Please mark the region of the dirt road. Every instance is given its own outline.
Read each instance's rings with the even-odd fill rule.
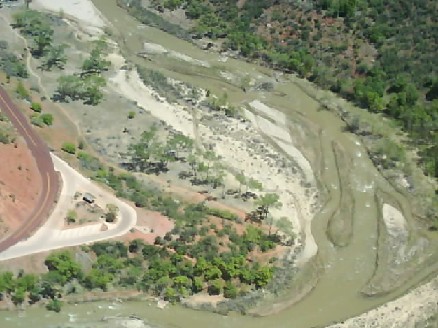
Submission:
[[[33,129],[25,116],[12,101],[5,90],[0,85],[0,106],[1,110],[10,120],[19,133],[24,139],[32,155],[35,159],[42,182],[42,187],[37,205],[29,216],[23,223],[21,227],[15,231],[8,237],[0,242],[0,252],[2,252],[11,246],[28,237],[42,224],[49,215],[52,208],[56,200],[59,187],[59,181],[57,173],[55,173],[54,167],[48,147],[46,145]]]

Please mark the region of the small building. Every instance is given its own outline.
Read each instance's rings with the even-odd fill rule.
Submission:
[[[89,193],[85,193],[83,197],[83,200],[88,203],[91,204],[93,204],[95,201],[95,196]]]

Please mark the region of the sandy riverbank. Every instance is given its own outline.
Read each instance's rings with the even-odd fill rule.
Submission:
[[[222,162],[234,172],[244,172],[245,176],[253,178],[262,183],[265,192],[275,192],[280,196],[280,200],[283,205],[280,209],[271,210],[275,218],[287,217],[291,222],[297,235],[304,236],[303,240],[305,244],[304,261],[316,254],[317,247],[310,230],[310,225],[314,214],[315,194],[313,173],[309,164],[299,150],[293,146],[290,136],[285,127],[278,126],[274,129],[258,112],[246,112],[253,122],[242,122],[237,119],[227,118],[228,122],[221,128],[214,129],[203,122],[204,112],[195,108],[199,122],[197,126],[202,145],[213,145],[214,152],[221,158]],[[121,70],[117,65],[121,65],[122,61],[114,54],[109,57],[113,60],[117,73],[110,79],[109,83],[113,90],[133,101],[139,106],[174,129],[192,138],[196,137],[193,117],[191,111],[179,105],[170,104],[160,97],[151,89],[144,85],[136,71]],[[274,135],[286,155],[287,167],[282,167],[280,161],[275,160],[281,157],[275,149],[261,138],[260,133],[271,137],[272,130],[285,136],[281,140]],[[281,113],[264,105],[263,115],[267,115],[271,118],[279,116]],[[250,140],[260,140],[266,154],[258,154]],[[239,182],[233,181],[236,188]],[[289,168],[295,167],[294,171]],[[256,105],[262,106],[260,102]]]
[[[169,103],[149,87],[145,86],[135,70],[123,70],[125,59],[116,51],[109,55],[115,73],[109,80],[108,86],[113,91],[132,101],[158,119],[163,121],[172,128],[194,139],[198,137],[202,146],[214,144],[213,150],[234,174],[244,172],[245,176],[261,182],[264,192],[274,192],[279,195],[282,207],[271,211],[275,218],[288,218],[292,224],[295,234],[299,237],[297,246],[304,245],[300,260],[302,264],[317,253],[317,246],[311,233],[311,221],[315,213],[316,192],[313,173],[309,163],[293,143],[286,127],[286,118],[282,113],[265,105],[259,101],[255,101],[250,104],[252,111],[245,111],[251,122],[242,122],[237,119],[225,118],[229,121],[219,129],[214,130],[204,122],[204,113],[195,107],[198,124],[195,126],[192,111],[181,106]],[[96,37],[106,25],[105,19],[90,1],[82,0],[64,5],[52,0],[36,0],[33,6],[55,12],[64,12],[67,18],[74,18],[80,25],[81,31],[94,31]],[[237,188],[239,184],[232,173],[227,175],[226,179],[228,186]],[[264,140],[262,136],[269,136],[283,151],[282,155],[271,145]],[[257,139],[257,144],[250,142]]]
[[[103,34],[103,29],[108,25],[104,17],[95,7],[91,1],[71,1],[49,0],[33,0],[31,6],[32,9],[38,10],[43,9],[60,15],[61,16],[74,18],[76,20],[80,23],[82,28],[89,33],[98,35]]]
[[[435,277],[432,281],[417,288],[402,297],[356,317],[349,319],[342,323],[330,326],[327,328],[356,328],[360,327],[379,328],[401,327],[405,328],[424,327],[436,327],[437,321],[436,317],[433,319],[429,319],[438,314],[438,277]]]
[[[382,209],[382,215],[385,226],[389,235],[393,237],[397,237],[401,236],[406,238],[408,233],[404,216],[399,210],[394,207],[390,205],[385,203]]]

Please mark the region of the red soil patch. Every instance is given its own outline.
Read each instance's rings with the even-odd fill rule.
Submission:
[[[150,211],[143,209],[136,209],[137,213],[137,223],[136,227],[133,232],[128,233],[121,239],[125,241],[130,241],[136,239],[141,239],[148,243],[153,244],[156,237],[158,236],[162,237],[168,232],[172,230],[175,224],[167,217],[157,212]]]
[[[2,239],[9,233],[20,227],[23,222],[30,214],[36,205],[38,200],[40,190],[42,186],[42,182],[35,161],[30,152],[25,144],[21,142],[14,144],[0,144],[0,239]]]

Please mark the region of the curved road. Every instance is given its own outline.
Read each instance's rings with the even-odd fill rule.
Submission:
[[[22,226],[5,239],[0,242],[0,253],[13,245],[24,239],[28,238],[45,220],[49,215],[56,200],[59,187],[58,175],[55,171],[48,147],[32,128],[25,115],[21,112],[8,95],[4,88],[0,86],[0,109],[10,120],[19,133],[24,139],[36,162],[38,170],[42,180],[42,186],[37,204],[27,219],[23,222]]]
[[[126,203],[118,199],[110,192],[103,189],[78,173],[65,162],[50,153],[48,148],[32,128],[25,116],[14,104],[4,89],[0,85],[0,107],[2,112],[7,115],[12,123],[24,138],[32,154],[36,161],[39,172],[42,178],[42,186],[37,205],[23,225],[4,240],[0,242],[0,261],[64,247],[85,244],[116,237],[125,234],[136,225],[137,217],[136,210]],[[76,191],[89,192],[97,196],[96,202],[103,208],[110,202],[119,208],[119,218],[116,223],[112,224],[107,223],[107,230],[103,231],[101,223],[71,229],[63,230],[63,222],[68,210],[71,206]],[[55,170],[59,172],[63,182],[61,190],[59,190],[59,177]],[[57,201],[58,191],[59,191],[59,198]]]
[[[60,173],[63,182],[59,198],[55,207],[49,218],[43,226],[32,236],[26,240],[18,243],[0,254],[0,261],[32,254],[40,252],[52,250],[65,247],[91,243],[120,236],[125,234],[135,227],[137,219],[137,215],[135,209],[128,204],[118,199],[109,191],[102,188],[77,172],[66,163],[54,155],[52,157],[56,170]],[[119,210],[119,217],[115,223],[106,223],[107,230],[102,231],[102,225],[103,221],[95,224],[81,226],[76,228],[67,229],[63,229],[64,221],[68,211],[74,204],[73,200],[77,191],[82,193],[89,192],[96,196],[96,202],[101,208],[105,208],[106,204],[113,204],[117,206]]]

